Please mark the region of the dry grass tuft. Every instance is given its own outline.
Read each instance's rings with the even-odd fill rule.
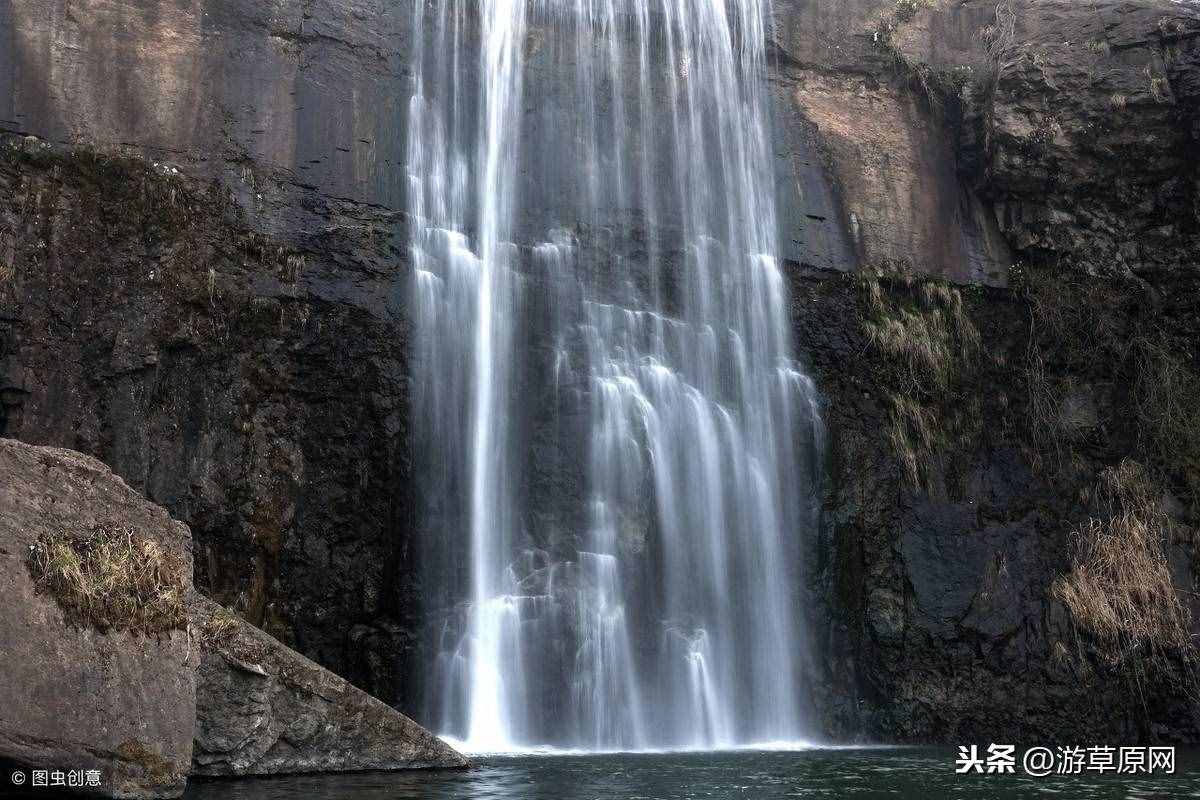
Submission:
[[[1115,664],[1124,661],[1127,655],[1146,645],[1160,651],[1176,651],[1190,648],[1191,614],[1172,581],[1167,554],[1173,523],[1163,511],[1154,485],[1143,466],[1128,460],[1101,474],[1094,497],[1102,517],[1090,519],[1075,530],[1075,557],[1073,570],[1054,583],[1051,594],[1065,604],[1078,624],[1095,636],[1106,658]]]
[[[890,404],[888,440],[892,450],[900,462],[905,477],[910,486],[928,485],[930,477],[938,466],[938,455],[943,448],[936,413],[913,399],[899,394],[889,393]]]
[[[204,619],[200,631],[203,641],[210,645],[218,645],[228,640],[239,629],[240,621],[235,614],[222,606],[216,606],[211,614]]]
[[[1011,0],[999,0],[995,7],[995,22],[981,28],[980,35],[991,58],[993,73],[993,83],[999,84],[1004,75],[1020,61],[1023,55],[1016,43],[1017,14]]]
[[[103,630],[129,630],[141,633],[155,634],[185,627],[187,623],[185,562],[179,555],[169,552],[156,542],[136,535],[131,531],[115,531],[98,528],[83,537],[69,535],[44,536],[30,549],[29,568],[39,588],[54,597],[70,618]]]
[[[1140,337],[1132,344],[1139,368],[1135,389],[1135,400],[1142,450],[1167,474],[1177,476],[1193,508],[1200,509],[1200,374],[1189,366],[1187,357],[1172,348],[1162,338]]]
[[[1121,289],[1102,282],[1076,279],[1039,270],[1023,275],[1023,292],[1030,303],[1030,338],[1023,365],[1029,397],[1027,425],[1037,448],[1031,454],[1039,468],[1046,466],[1043,456],[1050,455],[1052,466],[1061,469],[1070,462],[1071,449],[1085,438],[1090,428],[1072,406],[1073,399],[1086,389],[1087,378],[1104,365],[1120,365],[1126,362],[1130,333],[1121,322],[1122,316],[1110,311],[1120,303]]]
[[[1167,102],[1170,98],[1170,85],[1167,77],[1156,73],[1152,66],[1148,65],[1143,69],[1143,73],[1149,82],[1149,90],[1151,95],[1156,102],[1162,103]]]
[[[915,277],[904,270],[895,267],[862,273],[857,280],[862,296],[862,325],[869,347],[879,356],[881,382],[890,407],[888,438],[908,484],[932,490],[948,456],[969,445],[979,421],[962,395],[962,386],[981,348],[980,333],[967,314],[960,290],[945,281],[928,277]]]
[[[913,392],[932,393],[944,391],[956,376],[961,360],[977,352],[980,345],[980,334],[965,312],[960,291],[949,284],[931,279],[917,279],[902,273],[876,272],[865,274],[861,282],[866,300],[865,330],[871,345],[882,354],[896,360],[904,366],[906,380]],[[885,285],[910,294],[910,302],[897,302],[885,296]]]

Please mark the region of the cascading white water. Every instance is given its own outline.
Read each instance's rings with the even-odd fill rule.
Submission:
[[[792,357],[788,298],[779,264],[765,57],[770,0],[416,0],[408,165],[415,270],[415,422],[423,504],[425,605],[432,629],[427,722],[474,750],[499,751],[545,744],[592,749],[711,748],[804,738],[804,642],[799,601],[800,542],[814,524],[821,430],[814,388]]]

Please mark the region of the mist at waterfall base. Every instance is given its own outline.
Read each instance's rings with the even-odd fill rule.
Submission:
[[[420,508],[420,600],[426,625],[419,720],[470,752],[509,752],[544,747],[597,751],[733,748],[751,743],[795,744],[808,738],[806,642],[800,593],[802,544],[815,526],[822,432],[816,390],[793,356],[787,294],[779,260],[766,53],[769,0],[448,0],[415,5],[407,176],[414,266],[414,434]]]

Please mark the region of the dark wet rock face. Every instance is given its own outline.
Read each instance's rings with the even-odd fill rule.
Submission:
[[[996,44],[999,67],[994,99],[988,110],[988,190],[1003,232],[1019,251],[1099,274],[1116,275],[1195,266],[1200,239],[1195,218],[1200,176],[1196,153],[1200,143],[1200,13],[1194,4],[1159,2],[1098,4],[1093,13],[1082,13],[1077,3],[1062,0],[1020,4],[1011,35]]]
[[[197,680],[197,711],[193,775],[224,777],[342,771],[465,767],[468,762],[437,738],[403,715],[257,630],[210,601],[198,599],[192,619],[202,641],[202,653]]]
[[[385,698],[399,694],[395,663],[406,647],[408,516],[406,259],[399,224],[405,102],[395,89],[402,84],[408,10],[389,3],[284,4],[276,8],[250,3],[167,4],[135,1],[114,3],[12,3],[0,15],[0,127],[168,162],[208,183],[190,183],[173,208],[164,173],[119,162],[93,171],[76,161],[38,168],[5,166],[0,261],[16,266],[16,278],[1,291],[0,434],[92,452],[195,531],[197,585],[277,636]],[[140,195],[149,182],[163,192]]]
[[[1103,282],[1108,294],[1091,294],[1092,278],[1059,279],[1040,272],[1043,282],[1023,291],[960,289],[964,311],[983,340],[976,356],[955,355],[951,369],[964,373],[946,394],[908,387],[909,367],[879,352],[864,321],[874,279],[797,273],[793,285],[802,343],[826,397],[830,444],[825,537],[809,553],[816,577],[810,601],[823,644],[821,653],[828,680],[818,700],[827,725],[843,734],[911,741],[1009,740],[1020,741],[1146,740],[1195,741],[1200,734],[1194,652],[1130,640],[1119,659],[1104,651],[1085,620],[1075,617],[1061,599],[1060,586],[1075,562],[1079,525],[1107,514],[1097,499],[1096,476],[1126,459],[1155,460],[1136,439],[1145,419],[1131,388],[1146,379],[1146,365],[1134,359],[1096,359],[1095,354],[1152,330],[1199,376],[1192,355],[1200,277],[1190,270],[1142,288]],[[1185,475],[1160,462],[1154,502],[1176,516],[1155,547],[1181,601],[1190,607],[1191,634],[1199,633],[1197,534],[1200,517]],[[1112,333],[1089,324],[1079,332],[1095,340],[1076,357],[1060,331],[1047,330],[1040,308],[1050,292],[1072,307],[1106,298],[1096,309],[1115,324]],[[1048,391],[1056,414],[1072,414],[1074,390],[1089,381],[1094,403],[1073,434],[1056,437],[1035,402]],[[915,433],[897,447],[897,396],[913,400],[939,446],[924,454]],[[883,282],[885,296],[909,297],[908,286],[938,285],[918,278]],[[916,482],[904,468],[909,446],[922,461]],[[921,315],[920,301],[903,307]]]
[[[252,230],[225,191],[134,160],[54,149],[16,139],[0,151],[1,212],[15,273],[0,289],[1,433],[31,442],[71,447],[100,457],[133,486],[194,529],[197,586],[269,631],[387,698],[396,695],[395,656],[405,645],[396,621],[403,618],[408,515],[406,331],[398,273],[403,267],[376,210],[323,200],[329,223],[311,234],[320,252],[292,248]]]
[[[34,447],[0,438],[0,614],[0,757],[43,768],[99,771],[96,793],[117,798],[153,798],[181,796],[190,767],[195,716],[195,656],[184,623],[169,629],[131,630],[109,617],[110,627],[101,630],[64,610],[62,601],[32,574],[29,564],[32,549],[51,539],[85,547],[94,530],[115,531],[150,542],[181,559],[187,571],[178,575],[180,595],[190,594],[190,537],[187,528],[147,501],[97,460],[74,452]]]
[[[1119,659],[1099,655],[1088,628],[1060,602],[1058,592],[1077,555],[1079,525],[1100,515],[1094,500],[1096,475],[1129,457],[1150,462],[1160,475],[1156,490],[1177,517],[1161,548],[1178,596],[1195,612],[1197,510],[1194,500],[1195,439],[1181,428],[1173,433],[1179,447],[1150,447],[1157,412],[1145,406],[1149,386],[1173,383],[1153,354],[1159,341],[1194,393],[1197,287],[1200,178],[1197,100],[1200,8],[1164,0],[1078,4],[1061,0],[903,4],[877,0],[776,2],[777,83],[831,175],[844,228],[863,263],[973,283],[1011,285],[1011,292],[963,288],[961,301],[982,337],[976,356],[949,347],[964,374],[943,387],[906,345],[936,345],[941,339],[888,337],[919,332],[910,321],[936,311],[906,278],[881,284],[890,311],[871,325],[870,280],[836,280],[803,266],[792,272],[798,336],[826,395],[830,438],[828,538],[809,554],[823,577],[813,589],[830,683],[820,702],[833,729],[915,741],[1011,738],[1015,740],[1197,739],[1194,655],[1131,644]]]
[[[1179,591],[1195,592],[1197,513],[1188,488],[1200,462],[1174,461],[1140,420],[1147,379],[1196,372],[1200,65],[1200,12],[1191,3],[1028,0],[901,4],[888,0],[775,0],[773,84],[780,204],[800,348],[824,392],[830,434],[825,534],[809,547],[810,607],[818,625],[823,725],[836,736],[919,741],[1200,739],[1186,668],[1167,654],[1165,672],[1133,684],[1104,659],[1052,592],[1073,564],[1072,530],[1098,511],[1085,499],[1101,471],[1133,457],[1160,473],[1163,502],[1178,522],[1166,549]],[[418,577],[419,480],[410,429],[410,337],[404,172],[411,3],[84,3],[12,1],[1,9],[0,91],[0,167],[0,436],[83,450],[194,530],[196,586],[303,654],[385,701],[415,710],[422,677],[413,670],[423,620],[418,598],[440,595]],[[886,262],[963,284],[960,301],[980,340],[957,379],[912,386],[908,357],[876,349],[857,270]],[[577,420],[547,400],[529,411],[532,529],[555,532],[532,544],[550,551],[573,535],[582,496],[577,459],[556,444]],[[263,702],[285,684],[221,659],[209,679],[253,687]],[[1068,298],[1077,341],[1070,348],[1045,310],[1055,295]],[[213,752],[250,765],[264,759],[213,728]],[[889,434],[900,411],[931,429],[897,449]],[[884,296],[926,313],[918,287],[887,285]],[[1184,370],[1154,372],[1158,348]]]

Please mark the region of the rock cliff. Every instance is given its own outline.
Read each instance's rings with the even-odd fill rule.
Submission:
[[[1200,11],[1193,2],[1029,0],[776,0],[773,49],[779,177],[798,341],[825,392],[831,433],[826,532],[810,553],[810,590],[826,688],[817,700],[832,734],[906,740],[1123,738],[1197,740],[1194,657],[1162,620],[1189,603],[1194,634],[1196,561],[1197,387]],[[1,8],[0,113],[7,136],[0,154],[0,435],[90,452],[194,530],[197,585],[286,643],[388,702],[411,703],[417,628],[408,414],[408,261],[403,210],[406,54],[415,39],[409,3],[12,2]],[[1086,533],[1129,515],[1155,533],[1139,556],[1159,588],[1147,628],[1113,633],[1077,601],[1098,540]],[[1099,573],[1113,596],[1129,577]]]
[[[1197,628],[1196,467],[1200,458],[1200,415],[1193,408],[1200,381],[1196,342],[1200,169],[1196,88],[1200,50],[1200,7],[1175,2],[854,2],[832,5],[801,0],[777,4],[778,85],[799,115],[840,193],[842,218],[861,264],[840,283],[810,265],[792,271],[799,337],[827,394],[831,436],[828,539],[809,556],[816,565],[815,605],[832,616],[823,645],[833,682],[825,704],[833,727],[904,739],[1195,740],[1198,728],[1194,642]]]

